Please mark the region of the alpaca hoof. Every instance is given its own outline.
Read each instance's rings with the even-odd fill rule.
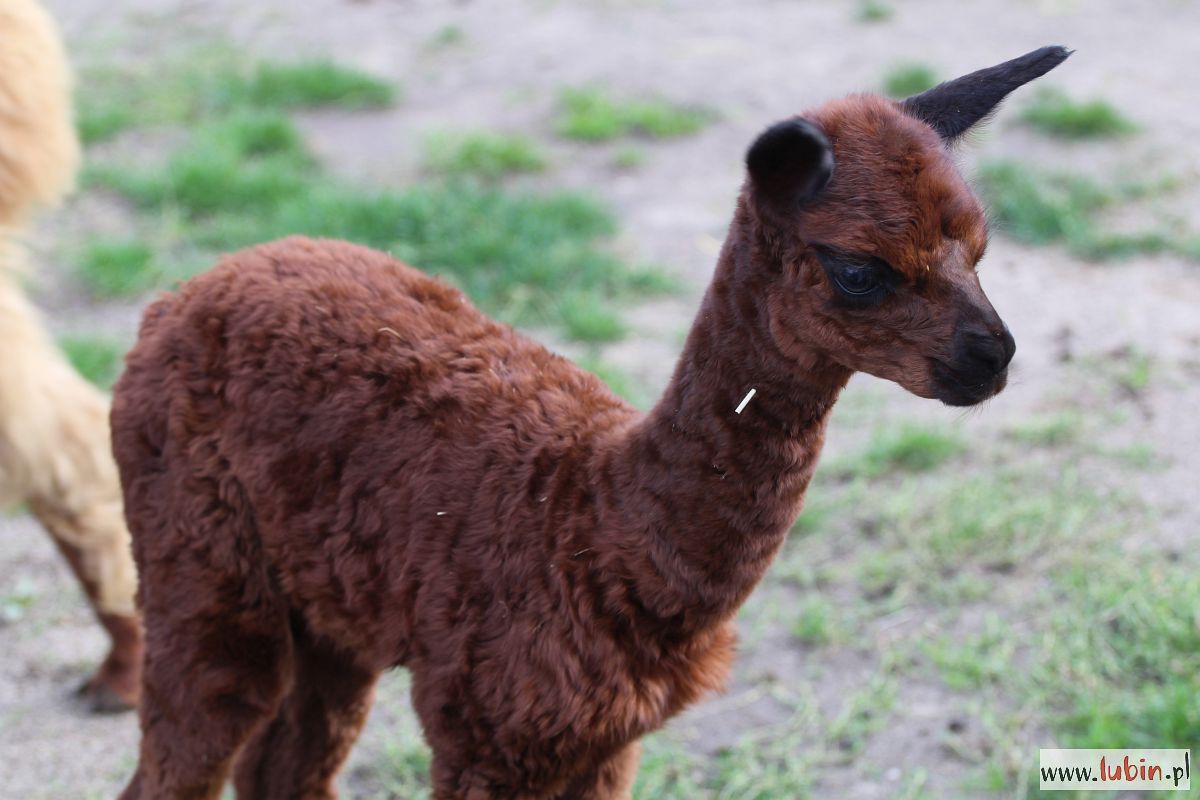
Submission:
[[[116,687],[100,680],[99,677],[93,677],[78,688],[75,693],[87,711],[93,714],[111,714],[120,713],[132,710],[136,707],[136,692],[130,691],[121,691]]]

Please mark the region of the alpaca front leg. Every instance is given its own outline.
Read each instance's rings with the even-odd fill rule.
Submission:
[[[640,740],[634,740],[617,753],[571,781],[567,788],[556,796],[555,800],[630,800],[640,761],[641,749]]]
[[[331,800],[337,797],[333,780],[367,719],[378,674],[357,664],[345,654],[297,629],[294,633],[294,672],[291,690],[272,721],[258,730],[238,756],[234,776],[237,797],[243,800]]]
[[[501,777],[511,769],[511,765],[497,763],[489,770],[488,765],[475,763],[465,766],[463,761],[435,751],[431,774],[435,800],[630,800],[640,761],[641,741],[635,740],[611,756],[570,779],[565,787],[549,794],[518,787],[522,784]]]

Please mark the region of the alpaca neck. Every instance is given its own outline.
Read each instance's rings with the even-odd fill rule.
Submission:
[[[672,379],[659,403],[629,434],[617,457],[628,522],[647,563],[637,586],[642,602],[664,616],[677,617],[688,628],[724,619],[738,607],[763,574],[795,520],[822,444],[828,414],[851,372],[791,341],[785,354],[771,333],[764,274],[769,245],[741,207]],[[756,392],[739,414],[735,409],[752,388]]]

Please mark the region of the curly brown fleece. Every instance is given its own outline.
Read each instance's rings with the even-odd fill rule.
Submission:
[[[645,416],[614,396],[598,379],[476,310],[460,292],[382,254],[347,243],[293,238],[238,253],[149,308],[112,406],[114,441],[141,580],[139,596],[147,631],[140,761],[125,798],[215,798],[230,770],[240,798],[332,798],[334,777],[364,720],[377,674],[399,664],[412,671],[413,702],[433,751],[432,781],[436,798],[628,798],[643,736],[723,680],[733,655],[733,614],[761,577],[799,512],[834,401],[854,369],[864,369],[950,403],[978,402],[1003,388],[1012,341],[981,290],[974,268],[986,238],[983,216],[935,131],[887,99],[858,96],[770,128],[749,152],[749,176],[713,280],[663,399]],[[835,252],[869,253],[889,292],[872,306],[845,294]]]

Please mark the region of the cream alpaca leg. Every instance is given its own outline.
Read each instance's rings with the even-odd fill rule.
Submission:
[[[112,650],[99,671],[83,688],[99,711],[130,707],[136,699],[141,640],[134,608],[136,576],[122,510],[119,482],[111,454],[108,423],[108,402],[104,395],[76,374],[46,335],[32,307],[19,292],[11,273],[0,272],[0,341],[4,342],[4,358],[0,360],[0,491],[8,501],[25,501],[55,540],[79,579],[100,620],[112,639]]]

